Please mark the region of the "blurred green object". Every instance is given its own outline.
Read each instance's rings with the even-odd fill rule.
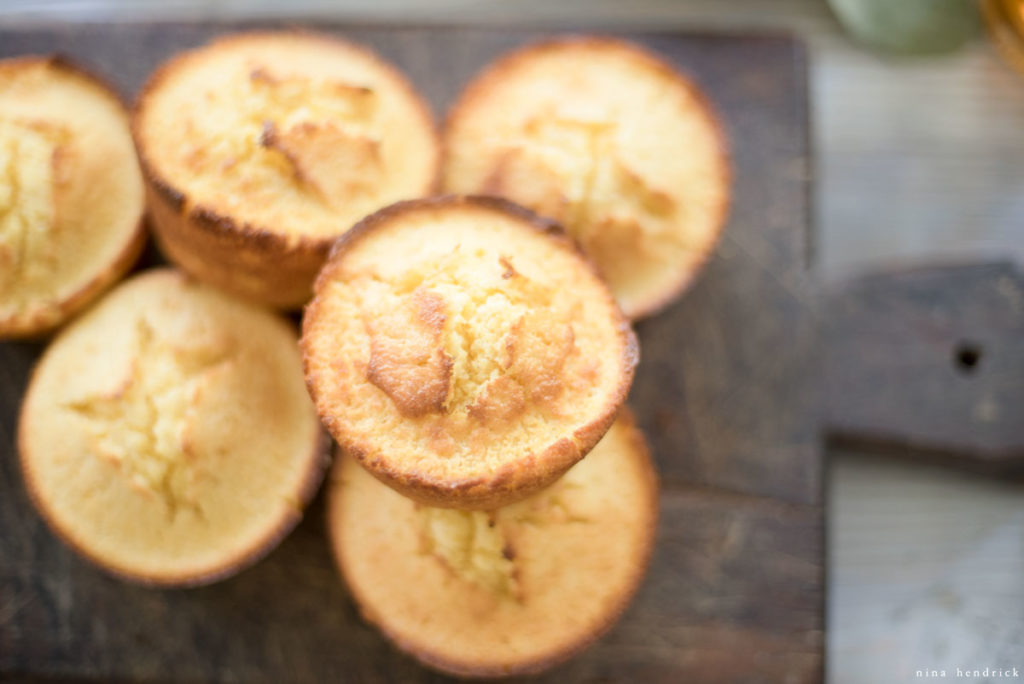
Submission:
[[[976,0],[828,0],[833,11],[847,32],[857,40],[874,49],[910,54],[932,54],[955,50],[979,34],[982,26]]]

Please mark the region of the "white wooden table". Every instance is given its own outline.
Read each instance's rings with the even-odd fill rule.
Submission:
[[[861,50],[845,37],[822,0],[433,0],[293,0],[284,3],[273,0],[2,0],[0,21],[50,20],[113,21],[165,18],[185,20],[274,17],[420,21],[426,23],[483,22],[711,29],[717,30],[782,29],[801,33],[810,45],[816,181],[817,260],[820,277],[826,285],[882,265],[931,260],[968,260],[989,257],[1024,259],[1024,78],[1008,69],[983,39],[950,57],[889,58]],[[1024,485],[1001,483],[952,472],[846,453],[831,455],[828,482],[829,501],[828,679],[838,684],[938,681],[916,676],[946,670],[946,678],[961,681],[1014,681],[995,677],[957,677],[957,670],[1024,667]]]

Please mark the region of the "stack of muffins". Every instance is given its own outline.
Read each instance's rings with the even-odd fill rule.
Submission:
[[[364,616],[413,656],[443,671],[480,677],[537,671],[578,651],[611,626],[637,588],[650,556],[657,516],[657,482],[643,438],[624,404],[640,354],[629,321],[656,311],[683,291],[713,247],[724,220],[729,185],[722,136],[698,90],[664,62],[636,46],[607,38],[566,38],[530,45],[500,59],[469,84],[439,135],[426,105],[401,72],[364,48],[302,32],[266,32],[230,36],[170,60],[149,79],[130,117],[102,82],[60,60],[28,57],[0,64],[0,338],[43,335],[92,304],[56,336],[37,366],[23,405],[18,442],[26,485],[38,509],[57,534],[103,568],[134,581],[164,586],[196,585],[229,576],[269,551],[293,527],[320,484],[329,456],[323,427],[337,443],[327,492],[330,540],[338,566]],[[142,245],[145,210],[163,253],[178,267],[145,271],[94,301],[131,267]],[[301,336],[279,312],[305,305]]]

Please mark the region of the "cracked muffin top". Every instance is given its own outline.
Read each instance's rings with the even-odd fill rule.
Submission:
[[[447,197],[396,204],[367,218],[336,245],[315,286],[315,297],[304,313],[302,342],[307,383],[323,421],[342,447],[384,482],[421,502],[439,506],[485,509],[519,500],[551,483],[592,448],[610,425],[629,388],[638,354],[634,335],[602,281],[569,239],[525,210],[500,200]]]
[[[450,113],[445,133],[444,189],[449,192],[503,196],[563,224],[595,262],[627,316],[635,319],[659,309],[685,288],[713,248],[724,221],[729,192],[725,142],[712,112],[696,87],[659,58],[634,45],[610,38],[585,37],[557,39],[528,46],[499,59],[470,83]]]
[[[189,210],[220,217],[241,232],[266,232],[293,241],[330,239],[344,232],[359,219],[383,205],[429,193],[435,185],[439,154],[436,130],[428,108],[401,73],[368,50],[329,37],[297,32],[267,32],[232,35],[173,58],[153,75],[139,99],[134,126],[145,172],[160,190]]]
[[[122,576],[157,584],[194,584],[225,576],[264,552],[293,526],[322,474],[324,437],[303,383],[295,332],[285,320],[193,282],[177,272],[163,269],[142,274],[121,285],[60,335],[43,356],[33,376],[23,405],[19,434],[19,449],[27,486],[38,509],[60,536],[93,561]]]
[[[59,58],[27,57],[0,61],[0,338],[37,335],[49,330],[88,303],[129,268],[142,246],[143,184],[131,141],[127,114],[119,98],[100,81]]]
[[[422,506],[401,496],[374,479],[348,455],[338,456],[330,478],[328,493],[328,526],[335,557],[362,614],[413,656],[441,670],[464,676],[495,676],[535,672],[576,653],[606,630],[624,609],[645,571],[656,527],[657,495],[654,473],[642,437],[628,414],[621,416],[589,455],[550,487],[518,503],[489,512],[472,512]]]

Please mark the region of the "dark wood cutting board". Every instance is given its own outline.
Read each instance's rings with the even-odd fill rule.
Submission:
[[[690,73],[708,94],[731,141],[735,183],[731,218],[718,250],[691,291],[668,311],[638,326],[643,355],[631,400],[651,444],[662,478],[661,521],[652,568],[638,596],[617,627],[582,655],[545,676],[550,681],[817,682],[823,677],[823,501],[818,426],[817,329],[809,274],[807,93],[805,51],[788,36],[628,35]],[[40,344],[0,344],[0,675],[102,681],[436,681],[443,680],[397,652],[358,616],[328,557],[321,500],[314,501],[301,525],[265,560],[234,578],[200,590],[158,591],[122,583],[79,559],[52,536],[26,500],[14,448],[16,417],[24,385]],[[110,78],[130,99],[155,65],[180,49],[197,45],[238,25],[96,25],[0,30],[0,56],[59,51]],[[441,114],[474,72],[496,55],[545,32],[504,29],[317,26],[322,30],[369,44],[403,68]]]
[[[1024,275],[1015,264],[1004,262],[910,267],[862,276],[825,295],[828,313],[824,327],[825,428],[830,445],[888,455],[907,456],[1005,478],[1024,479]]]

